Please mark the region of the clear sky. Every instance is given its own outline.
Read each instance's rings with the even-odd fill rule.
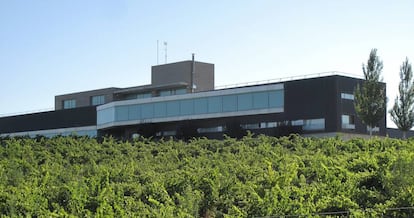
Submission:
[[[1,77],[0,94],[0,114],[5,114],[54,108],[54,95],[108,87],[123,87],[150,84],[150,67],[157,64],[157,40],[159,40],[159,63],[164,63],[163,41],[168,42],[168,63],[191,59],[191,53],[196,53],[196,60],[215,64],[216,85],[222,85],[333,71],[339,71],[362,76],[361,64],[367,61],[371,48],[378,48],[378,54],[384,63],[383,77],[387,85],[389,108],[394,101],[399,80],[399,68],[405,57],[414,60],[414,1],[410,0],[350,0],[346,1],[318,0],[307,1],[257,0],[224,1],[220,0],[203,1],[191,0],[160,1],[94,0],[44,0],[40,1],[20,0],[0,0],[0,73]]]

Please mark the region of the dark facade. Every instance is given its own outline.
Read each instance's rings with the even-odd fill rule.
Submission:
[[[120,137],[130,137],[134,135],[155,136],[163,137],[167,136],[182,137],[186,138],[196,136],[221,137],[225,134],[231,136],[240,137],[248,131],[258,134],[264,134],[278,136],[293,133],[305,134],[322,133],[332,133],[367,134],[367,127],[358,118],[355,113],[353,96],[354,88],[364,80],[344,76],[334,75],[325,77],[288,81],[277,84],[269,84],[229,89],[223,91],[238,90],[242,88],[250,88],[252,93],[257,93],[256,88],[261,88],[266,85],[282,85],[283,102],[281,111],[271,112],[262,112],[255,114],[248,110],[239,110],[237,115],[230,114],[221,116],[216,114],[211,118],[209,111],[202,114],[191,114],[192,116],[185,116],[187,112],[171,117],[165,114],[160,116],[168,121],[151,117],[146,117],[150,123],[142,122],[143,118],[128,118],[126,114],[122,121],[116,119],[117,114],[123,117],[122,113],[129,113],[127,106],[113,106],[114,119],[110,121],[115,124],[100,128],[98,119],[98,128],[101,134],[116,135]],[[386,115],[384,110],[384,118],[379,122],[374,134],[384,136],[386,135]],[[218,93],[224,90],[205,92],[214,96],[228,97],[232,94]],[[236,105],[240,103],[240,99],[244,101],[240,96],[250,94],[245,93],[237,95],[237,100],[232,103]],[[220,113],[225,113],[225,100],[222,100]],[[137,107],[148,103],[138,102],[131,107]],[[195,103],[189,103],[187,107],[195,107]],[[165,102],[181,101],[175,100],[166,99]],[[156,110],[156,106],[148,105]],[[101,112],[98,107],[98,117]]]
[[[197,137],[222,138],[224,134],[233,137],[241,137],[249,132],[276,136],[287,135],[293,133],[308,135],[330,135],[339,133],[355,135],[368,133],[368,129],[356,115],[354,107],[354,91],[358,84],[362,84],[364,80],[337,74],[272,83],[214,90],[214,65],[193,60],[155,66],[152,67],[152,84],[126,88],[110,88],[55,96],[55,111],[0,118],[0,136],[13,135],[65,135],[76,133],[81,135],[98,136],[110,135],[121,138],[128,138],[140,136],[160,138],[165,137],[186,138]],[[386,111],[374,131],[374,135],[387,136]],[[398,135],[393,130],[392,135]],[[68,107],[73,109],[63,109]]]
[[[339,132],[365,134],[367,133],[367,128],[357,116],[354,107],[353,93],[358,84],[362,85],[363,80],[344,76],[329,76],[303,80],[289,81],[285,83],[286,90],[285,93],[286,108],[285,112],[286,120],[303,119],[312,119],[320,117],[324,117],[326,121],[325,124],[325,132]],[[386,110],[382,119],[378,123],[379,130],[376,134],[384,136],[386,135]],[[343,116],[349,116],[351,122],[347,127],[343,122]],[[384,88],[385,90],[385,84],[383,84]]]
[[[89,126],[96,126],[96,107],[84,107],[64,110],[60,110],[29,114],[8,117],[4,117],[0,118],[0,134],[14,133],[23,132],[30,132],[44,130],[49,130],[65,128],[77,128]]]

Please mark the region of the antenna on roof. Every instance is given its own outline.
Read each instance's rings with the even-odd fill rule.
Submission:
[[[165,65],[167,62],[167,42],[164,42],[165,56]]]
[[[159,65],[159,40],[157,40],[157,65]]]
[[[191,67],[192,65],[191,74],[191,92],[193,93],[195,91],[196,87],[194,80],[195,68],[195,55],[196,54],[192,53],[192,63]]]

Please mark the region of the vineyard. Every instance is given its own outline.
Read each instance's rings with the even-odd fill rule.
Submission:
[[[296,215],[321,217],[331,213],[341,211],[352,217],[377,217],[383,215],[387,217],[414,217],[414,210],[390,210],[390,208],[406,208],[414,205],[414,141],[389,139],[356,139],[345,141],[338,138],[319,139],[305,138],[295,135],[279,138],[263,136],[253,137],[249,135],[240,140],[229,138],[223,140],[195,139],[188,141],[139,139],[127,142],[106,138],[100,141],[84,137],[56,137],[51,139],[7,138],[0,139],[0,215],[7,217],[203,217],[254,217]]]

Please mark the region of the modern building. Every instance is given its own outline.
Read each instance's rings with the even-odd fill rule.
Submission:
[[[150,85],[122,88],[109,88],[55,96],[55,110],[46,112],[6,117],[0,118],[0,136],[39,135],[47,136],[76,134],[80,135],[99,136],[110,135],[121,138],[128,138],[140,136],[160,138],[165,137],[187,138],[203,136],[213,138],[221,138],[224,134],[234,137],[241,137],[249,131],[256,134],[263,134],[278,136],[294,133],[310,135],[367,134],[367,128],[355,114],[353,93],[356,86],[363,83],[362,79],[349,76],[336,72],[309,77],[216,89],[214,87],[214,65],[193,60],[153,66]],[[375,130],[376,135],[387,136],[385,113]]]
[[[209,91],[214,89],[214,64],[205,63],[193,61],[186,61],[161,65],[153,66],[151,77],[152,83],[148,85],[125,88],[109,88],[61,95],[55,96],[55,110],[67,109],[91,106],[96,106],[115,101],[138,99],[181,94],[205,91]]]

